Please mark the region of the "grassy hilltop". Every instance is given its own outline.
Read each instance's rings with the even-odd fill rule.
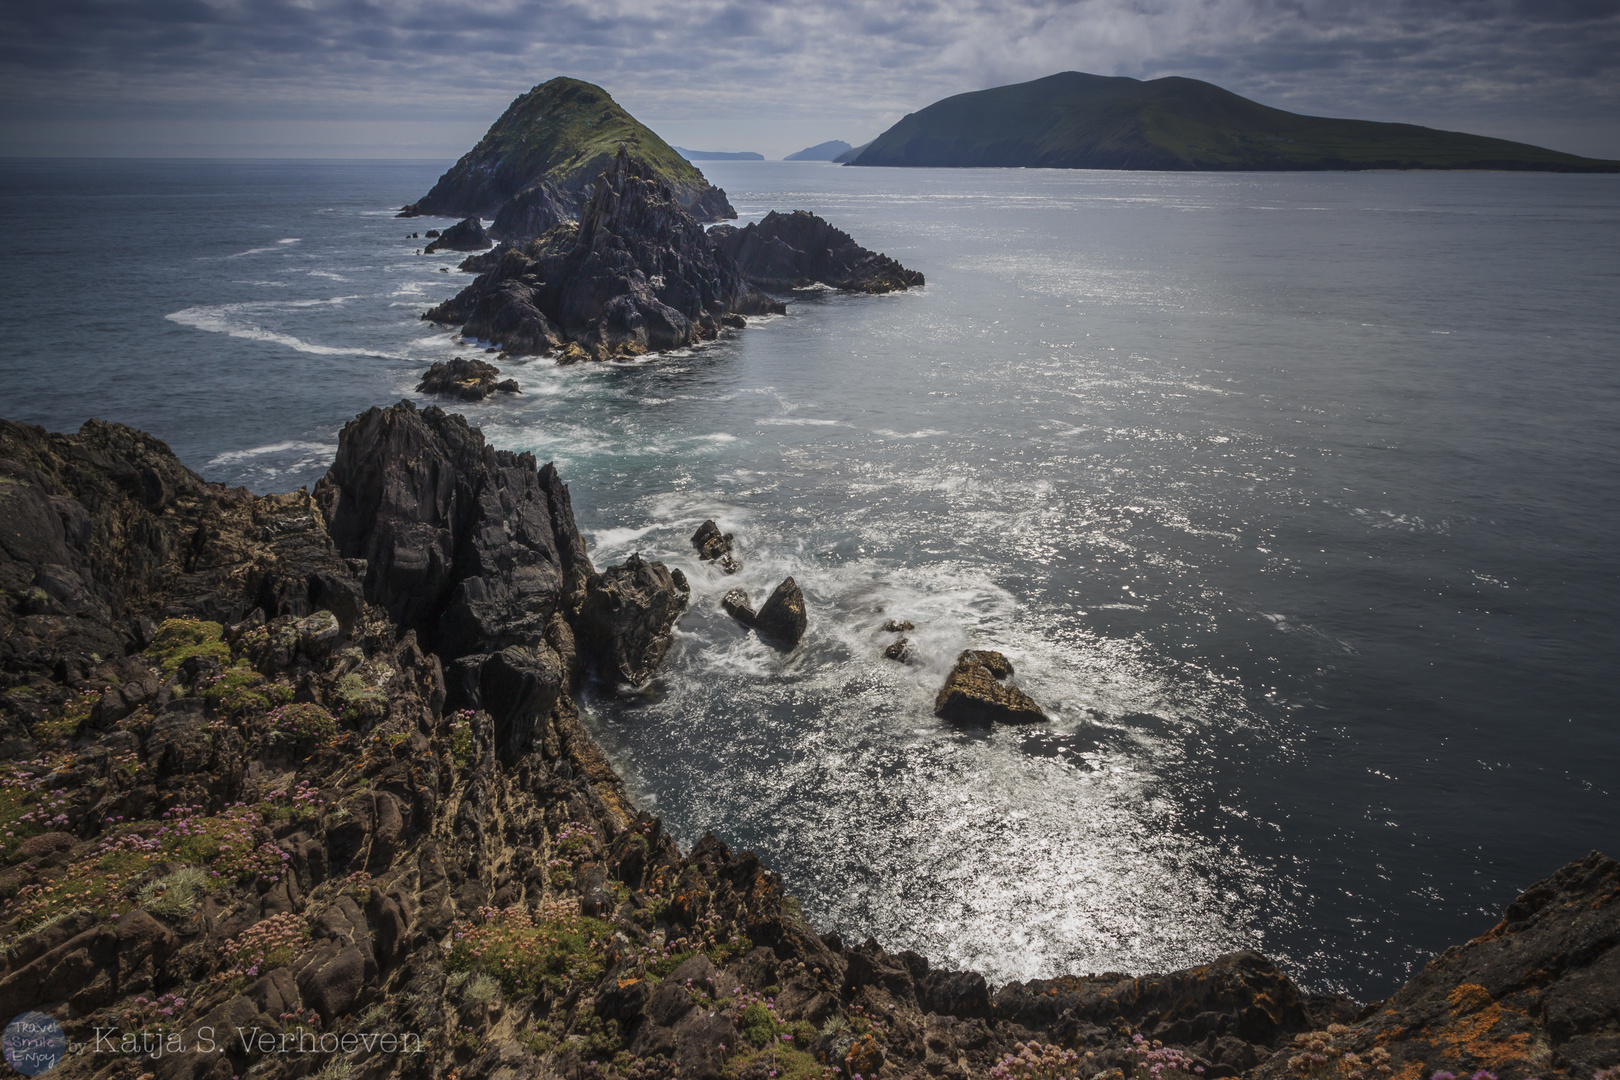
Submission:
[[[1599,172],[1620,171],[1620,162],[1586,158],[1505,140],[1403,124],[1305,116],[1262,105],[1208,83],[1176,76],[1149,81],[1065,71],[1034,81],[953,96],[903,118],[871,143],[852,163],[857,165],[956,167],[1029,167],[1176,170],[1481,169]]]
[[[673,187],[682,203],[690,208],[713,190],[701,171],[621,107],[600,87],[575,79],[558,76],[517,97],[480,140],[413,207],[422,214],[493,217],[504,203],[524,190],[544,182],[577,197],[612,161],[622,143],[632,159],[644,163]]]

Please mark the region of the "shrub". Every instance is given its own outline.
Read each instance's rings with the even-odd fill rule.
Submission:
[[[267,719],[273,731],[301,743],[309,743],[332,737],[337,733],[338,727],[336,720],[322,707],[313,703],[296,703],[277,707],[268,714]]]
[[[223,641],[223,626],[216,622],[182,618],[166,620],[162,623],[146,653],[158,662],[165,677],[172,675],[185,660],[195,656],[214,658],[223,668],[229,664],[231,654],[229,645]]]
[[[510,998],[538,992],[544,986],[561,993],[571,983],[591,983],[600,978],[605,968],[605,946],[612,936],[612,927],[603,921],[579,915],[577,903],[552,903],[532,913],[520,908],[480,909],[475,923],[457,927],[446,967],[453,971],[481,971],[495,978]]]

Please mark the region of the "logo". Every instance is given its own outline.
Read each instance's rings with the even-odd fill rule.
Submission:
[[[0,1045],[7,1063],[23,1075],[36,1076],[45,1073],[60,1063],[67,1051],[67,1039],[60,1025],[45,1013],[32,1011],[20,1015],[13,1019],[0,1036]]]

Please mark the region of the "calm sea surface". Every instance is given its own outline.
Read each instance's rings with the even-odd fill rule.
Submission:
[[[631,363],[558,369],[543,359],[508,364],[524,395],[463,410],[497,444],[558,461],[598,565],[638,552],[683,568],[695,593],[663,677],[640,694],[594,696],[589,719],[639,796],[688,844],[707,831],[766,856],[818,925],[1005,979],[1079,971],[1172,969],[1242,946],[1263,949],[1312,987],[1382,997],[1432,953],[1484,930],[1518,890],[1595,847],[1620,855],[1620,717],[1614,690],[1620,619],[1620,177],[1479,174],[1211,175],[850,169],[810,163],[705,163],[746,219],[772,209],[808,208],[928,276],[926,289],[880,299],[808,292],[779,316],[700,349]],[[473,351],[416,316],[466,283],[451,257],[422,257],[406,234],[446,222],[394,220],[392,209],[424,192],[445,164],[30,163],[0,162],[0,217],[7,240],[0,415],[66,430],[95,415],[152,430],[206,477],[267,492],[312,482],[326,467],[346,417],[405,395],[430,361]],[[932,698],[957,651],[968,645],[1001,649],[1053,721],[1037,729],[962,730],[932,717]],[[789,573],[807,592],[811,631],[784,657],[743,633],[717,607],[734,583],[762,594]],[[686,538],[708,516],[735,533],[744,571],[733,580],[694,560]],[[883,660],[888,618],[916,622],[911,665]]]

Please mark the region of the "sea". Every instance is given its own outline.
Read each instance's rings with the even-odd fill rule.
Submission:
[[[496,445],[557,462],[597,566],[638,553],[684,571],[693,597],[661,674],[645,688],[592,687],[585,718],[637,797],[686,846],[707,833],[762,854],[816,927],[1006,981],[1066,973],[1167,971],[1240,949],[1260,949],[1311,990],[1382,998],[1442,949],[1487,931],[1518,892],[1594,848],[1620,855],[1620,177],[1475,173],[1174,174],[1043,170],[897,170],[779,162],[704,162],[747,223],[770,210],[808,209],[927,277],[926,287],[885,297],[797,292],[786,310],[698,348],[626,362],[559,367],[543,357],[499,362],[521,395],[457,408]],[[468,283],[455,254],[422,255],[420,233],[449,219],[396,219],[448,162],[8,161],[0,163],[0,232],[6,239],[0,415],[65,431],[95,416],[148,429],[205,478],[266,493],[311,484],[328,467],[343,422],[365,408],[407,398],[429,362],[484,351],[418,316]],[[1050,721],[1030,727],[965,728],[934,717],[934,694],[965,647],[999,649]],[[739,585],[757,601],[789,574],[806,594],[810,629],[797,649],[778,653],[723,615],[719,597]],[[736,537],[737,576],[698,561],[688,538],[709,517]],[[914,623],[904,660],[885,659],[888,619]]]

